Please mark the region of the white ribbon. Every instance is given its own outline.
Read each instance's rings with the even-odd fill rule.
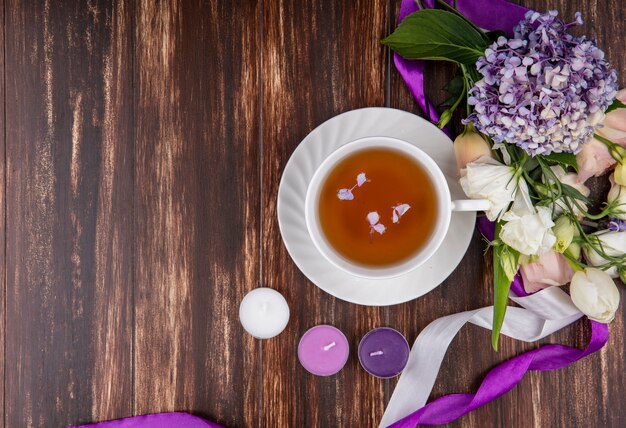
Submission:
[[[493,315],[493,306],[483,308],[442,317],[430,323],[418,336],[412,348],[407,365],[401,376],[384,413],[379,427],[386,427],[417,410],[425,405],[432,390],[444,356],[451,342],[461,328],[468,322],[491,330]],[[570,296],[558,287],[550,287],[528,296],[510,298],[524,308],[508,307],[501,331],[505,335],[521,341],[532,342],[543,338],[579,319],[583,314],[579,312],[572,302]]]

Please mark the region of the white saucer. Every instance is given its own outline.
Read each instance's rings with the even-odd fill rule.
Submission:
[[[403,303],[424,295],[442,283],[455,269],[465,254],[473,234],[476,215],[471,212],[453,212],[449,230],[443,243],[431,259],[418,268],[402,276],[390,279],[370,280],[350,275],[331,264],[318,252],[309,235],[305,221],[304,206],[308,185],[316,169],[328,155],[341,146],[353,140],[370,136],[390,136],[410,142],[430,155],[437,163],[446,177],[453,199],[464,199],[465,195],[458,183],[455,157],[451,140],[435,126],[420,117],[404,111],[387,108],[364,108],[343,113],[326,121],[311,132],[294,151],[283,172],[278,195],[278,218],[281,234],[287,250],[300,270],[318,287],[336,297],[353,303],[372,306],[383,306]]]

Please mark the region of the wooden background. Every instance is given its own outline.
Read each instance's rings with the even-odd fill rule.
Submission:
[[[440,287],[419,300],[388,308],[365,308],[340,301],[316,289],[295,267],[281,242],[276,217],[276,197],[282,169],[301,139],[318,124],[343,111],[366,106],[388,106],[420,113],[379,41],[394,27],[400,0],[122,1],[0,0],[2,97],[0,117],[0,199],[2,303],[0,307],[0,374],[4,377],[0,403],[5,427],[38,426],[55,427],[154,412],[185,410],[231,427],[376,427],[396,382],[374,379],[361,369],[353,353],[346,367],[335,377],[321,378],[310,375],[298,364],[295,351],[301,333],[317,323],[332,323],[347,333],[354,350],[360,337],[371,328],[386,325],[400,329],[412,342],[423,327],[440,316],[491,304],[490,263],[478,234],[457,271]],[[611,327],[611,339],[603,351],[561,371],[529,374],[513,392],[449,426],[569,427],[626,426],[623,402],[625,378],[624,305]],[[488,331],[467,326],[453,342],[432,395],[473,390],[487,370],[501,360],[535,346],[503,339],[500,353],[492,353]],[[539,10],[559,8],[569,20],[578,9],[586,17],[584,32],[597,38],[626,84],[624,45],[626,9],[622,0],[598,1],[534,0],[523,3]],[[238,304],[246,292],[261,286],[276,288],[286,296],[293,314],[286,331],[277,338],[259,342],[244,333],[238,321]],[[442,100],[441,87],[453,72],[449,65],[428,66],[428,89],[435,99]],[[581,322],[543,341],[584,346],[588,332]]]

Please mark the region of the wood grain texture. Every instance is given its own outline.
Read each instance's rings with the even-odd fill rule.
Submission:
[[[263,0],[262,97],[262,228],[263,244],[262,249],[263,285],[276,289],[284,294],[291,307],[291,319],[286,331],[279,336],[263,343],[261,427],[309,426],[374,426],[383,410],[386,382],[373,378],[361,370],[355,351],[360,337],[372,328],[386,323],[384,309],[358,306],[341,301],[323,292],[306,280],[290,259],[281,241],[276,218],[276,199],[281,173],[291,153],[306,134],[320,123],[339,113],[356,108],[383,104],[385,95],[386,55],[378,40],[386,33],[386,5],[384,1],[329,2],[315,1],[302,4],[289,1]],[[321,323],[334,325],[346,332],[351,344],[351,355],[345,368],[335,376],[324,378],[312,376],[299,365],[295,352],[300,337],[308,328]]]
[[[234,8],[226,2],[182,1],[163,2],[138,1],[136,8],[137,33],[136,48],[135,252],[135,298],[136,312],[135,355],[136,413],[187,410],[229,426],[249,426],[258,412],[258,365],[260,346],[244,333],[238,321],[238,304],[245,293],[259,284],[259,182],[257,54],[257,4],[246,1]]]
[[[421,114],[379,41],[394,28],[401,0],[333,1],[244,0],[240,2],[193,0],[152,1],[148,0],[0,0],[0,59],[2,110],[0,114],[0,254],[4,304],[0,305],[0,397],[4,427],[63,426],[151,412],[188,411],[231,427],[376,427],[397,380],[378,381],[361,370],[356,355],[358,340],[371,328],[387,325],[402,331],[411,343],[428,323],[440,316],[491,304],[491,264],[477,232],[466,256],[449,280],[421,299],[389,308],[370,308],[349,304],[324,293],[308,281],[290,259],[282,243],[276,219],[276,197],[283,168],[298,143],[320,123],[341,112],[365,106],[389,106]],[[573,427],[626,427],[626,412],[623,408],[626,305],[622,304],[605,350],[560,371],[528,374],[514,391],[448,426]],[[431,397],[475,390],[485,372],[502,360],[537,346],[503,338],[499,354],[491,351],[489,332],[470,325],[452,343]],[[538,10],[557,9],[569,18],[579,9],[587,21],[580,31],[598,39],[626,86],[626,58],[622,53],[626,22],[624,1],[519,0]],[[326,378],[311,376],[297,363],[297,341],[307,329],[322,322],[342,328],[351,342],[351,357],[340,374]],[[261,286],[276,288],[287,297],[293,315],[284,334],[262,342],[245,334],[238,321],[238,304],[246,292]],[[454,71],[450,64],[427,64],[427,91],[435,101],[443,101],[442,87]],[[590,330],[581,321],[542,341],[584,346]],[[600,180],[592,185],[598,196],[607,190]]]
[[[132,324],[130,299],[132,290],[132,210],[132,152],[130,111],[132,98],[131,61],[127,32],[130,27],[130,17],[124,3],[94,2],[84,5],[77,2],[30,2],[8,1],[6,5],[6,92],[7,144],[6,204],[7,212],[7,279],[5,417],[6,426],[58,426],[131,414],[132,410]]]
[[[6,187],[5,182],[7,162],[6,161],[6,143],[5,112],[6,106],[4,102],[0,102],[0,107],[0,217],[0,285],[0,331],[0,380],[4,386],[6,379],[5,363],[6,313]],[[5,45],[4,28],[0,33],[0,77],[0,100],[5,100]],[[1,420],[4,427],[5,401],[5,392],[3,387],[0,393],[0,415],[3,415]],[[4,0],[0,0],[0,23],[4,23]]]

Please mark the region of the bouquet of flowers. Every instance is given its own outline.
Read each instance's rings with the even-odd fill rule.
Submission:
[[[468,197],[488,200],[491,206],[484,215],[495,224],[495,238],[489,244],[493,251],[494,283],[494,308],[492,343],[495,350],[505,313],[511,283],[519,271],[528,294],[547,287],[568,285],[573,303],[592,320],[604,323],[612,321],[619,304],[619,292],[613,278],[626,278],[626,90],[618,91],[617,76],[600,48],[590,38],[570,34],[573,27],[583,23],[579,12],[572,23],[563,22],[555,10],[544,13],[529,11],[516,27],[512,38],[500,32],[484,32],[445,1],[438,1],[439,9],[423,9],[408,16],[383,43],[406,59],[451,61],[458,65],[456,77],[445,87],[453,95],[443,106],[439,127],[446,127],[456,109],[466,108],[465,131],[453,142],[461,174],[460,183]],[[593,207],[589,199],[590,190],[585,183],[593,176],[601,176],[614,167],[609,177],[611,188],[602,207]]]

